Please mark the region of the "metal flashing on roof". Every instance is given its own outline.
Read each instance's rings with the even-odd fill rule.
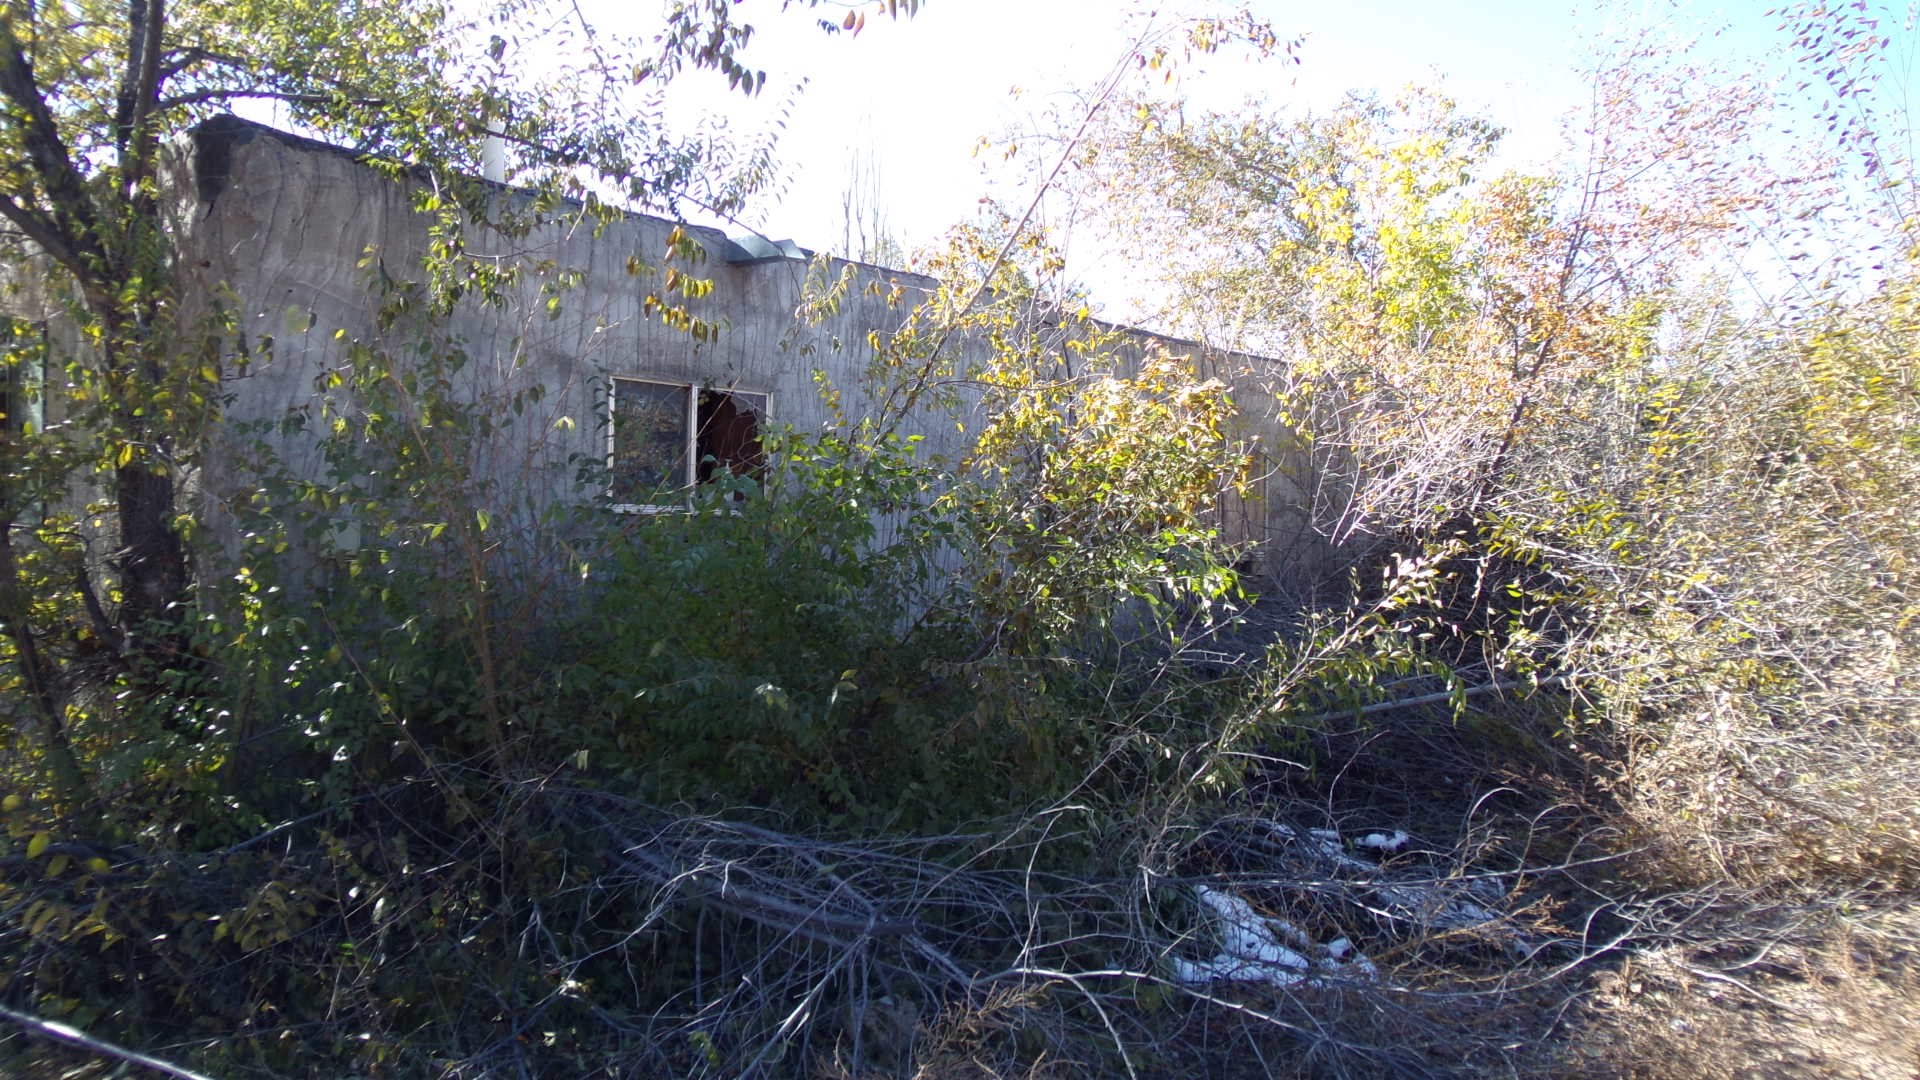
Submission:
[[[732,265],[750,265],[789,260],[804,261],[811,258],[813,253],[800,247],[792,239],[770,240],[760,235],[749,235],[735,238],[729,236],[723,249],[725,260]]]

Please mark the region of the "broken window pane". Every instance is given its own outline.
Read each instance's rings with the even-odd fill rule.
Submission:
[[[704,389],[699,395],[696,455],[698,481],[707,484],[720,469],[738,476],[760,477],[766,463],[758,435],[759,422],[765,411],[765,398],[761,395]]]

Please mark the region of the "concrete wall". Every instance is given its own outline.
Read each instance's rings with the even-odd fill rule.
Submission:
[[[674,222],[628,214],[597,232],[585,226],[547,225],[522,238],[474,230],[470,250],[535,267],[503,305],[463,304],[445,325],[447,338],[470,356],[460,376],[472,393],[496,395],[537,383],[545,394],[498,447],[498,468],[537,466],[559,490],[571,476],[573,457],[605,457],[604,408],[609,377],[632,377],[730,387],[771,396],[773,421],[815,431],[829,422],[813,369],[826,369],[847,394],[843,406],[856,417],[864,406],[854,376],[865,362],[867,332],[896,318],[882,300],[853,289],[840,315],[815,328],[793,317],[807,263],[789,259],[737,266],[724,262],[725,237],[708,230],[691,230],[710,252],[696,272],[715,282],[710,296],[689,303],[693,314],[721,327],[715,340],[697,341],[642,311],[643,300],[659,287],[657,273],[630,274],[629,259],[663,266]],[[375,339],[381,273],[399,279],[419,263],[427,220],[411,208],[411,191],[340,151],[250,125],[229,125],[199,151],[201,212],[190,229],[184,266],[197,281],[182,289],[189,296],[225,287],[247,340],[274,339],[273,361],[229,373],[233,421],[276,420],[292,408],[318,405],[329,395],[317,385],[325,372],[346,362],[349,341]],[[567,271],[579,271],[579,282],[551,312],[544,292]],[[920,424],[935,450],[954,451],[952,424]],[[313,473],[312,447],[289,442],[284,449],[298,472]],[[909,275],[891,275],[911,288],[927,284]]]
[[[445,325],[450,340],[468,354],[463,393],[494,400],[537,383],[545,395],[490,443],[475,469],[538,500],[572,494],[579,461],[606,459],[605,406],[609,378],[628,377],[728,387],[770,395],[773,423],[819,431],[833,419],[815,380],[818,370],[840,391],[843,414],[858,419],[869,407],[860,376],[872,356],[867,335],[897,326],[905,312],[859,286],[874,280],[906,289],[908,305],[933,282],[912,274],[860,266],[838,313],[816,326],[795,318],[809,263],[788,257],[735,266],[724,256],[744,254],[715,230],[688,229],[710,253],[697,272],[715,284],[709,295],[688,305],[694,315],[721,327],[713,341],[697,341],[643,312],[643,300],[659,287],[656,272],[629,273],[630,259],[662,267],[674,222],[630,213],[601,229],[552,223],[519,238],[473,229],[470,249],[531,268],[504,305],[463,304]],[[178,190],[194,192],[182,215],[184,296],[224,295],[249,343],[273,338],[272,361],[226,373],[234,396],[230,421],[276,421],[296,407],[318,408],[333,394],[321,385],[326,371],[344,364],[349,341],[374,339],[381,274],[402,278],[425,251],[427,219],[411,208],[413,188],[356,161],[349,152],[233,119],[205,127],[181,159]],[[1261,411],[1261,358],[1207,352],[1194,344],[1136,334],[1141,348],[1158,341],[1234,387],[1243,411],[1239,431],[1262,454],[1252,495],[1223,503],[1222,524],[1233,539],[1260,541],[1277,533],[1300,545],[1296,494],[1287,484],[1289,454],[1271,417]],[[910,416],[904,433],[921,434],[928,452],[954,456],[964,448],[952,416],[929,411]],[[245,497],[248,477],[218,454],[211,456],[204,489],[218,500]],[[295,471],[318,479],[322,471],[312,439],[289,438],[279,450]],[[579,284],[550,312],[543,291],[567,271],[579,271]],[[833,263],[833,276],[853,264]]]

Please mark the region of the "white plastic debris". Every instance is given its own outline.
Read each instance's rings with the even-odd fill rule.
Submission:
[[[1359,850],[1389,856],[1414,841],[1402,828],[1372,832],[1345,841],[1332,827],[1301,830],[1281,821],[1259,822],[1273,839],[1303,851],[1330,869],[1356,879],[1353,883],[1368,886],[1380,905],[1379,913],[1439,930],[1476,930],[1502,940],[1516,955],[1529,955],[1536,945],[1508,927],[1500,914],[1501,890],[1494,880],[1479,878],[1470,882],[1395,882],[1379,879],[1380,864],[1375,857],[1358,857]],[[1349,976],[1368,977],[1358,960]]]
[[[1374,963],[1356,951],[1350,939],[1342,936],[1327,944],[1324,957],[1321,962],[1323,969],[1340,972],[1345,978],[1371,982],[1378,977],[1378,969]]]
[[[1304,842],[1322,857],[1335,865],[1350,869],[1371,871],[1376,868],[1373,864],[1357,858],[1347,852],[1337,831],[1322,829],[1310,830]],[[1290,842],[1303,840],[1292,827],[1282,823],[1268,823],[1268,828],[1277,839]]]
[[[1221,980],[1265,983],[1282,989],[1320,978],[1370,981],[1377,976],[1377,968],[1354,950],[1350,941],[1343,937],[1324,947],[1316,946],[1305,932],[1286,920],[1261,917],[1245,899],[1220,889],[1196,885],[1196,898],[1213,913],[1222,951],[1210,961],[1193,961],[1177,957],[1171,959],[1175,979],[1186,984],[1202,984]],[[1310,953],[1319,953],[1317,960],[1308,958]]]
[[[1400,830],[1395,830],[1390,833],[1372,832],[1354,841],[1355,846],[1373,849],[1389,853],[1396,852],[1403,848],[1410,840],[1408,834]]]
[[[1498,924],[1502,917],[1485,904],[1460,894],[1462,890],[1430,884],[1402,883],[1377,885],[1374,890],[1375,896],[1391,911],[1439,929],[1466,929]],[[1338,831],[1325,829],[1310,829],[1304,837],[1292,827],[1283,823],[1269,822],[1266,826],[1276,839],[1304,845],[1332,865],[1344,869],[1371,873],[1379,869],[1378,865],[1350,854]],[[1369,833],[1351,841],[1352,847],[1390,853],[1401,850],[1412,840],[1404,830],[1389,831]]]
[[[1440,929],[1468,929],[1498,922],[1500,917],[1497,913],[1471,899],[1424,884],[1385,885],[1376,890],[1376,895],[1387,905],[1410,915],[1429,926]]]

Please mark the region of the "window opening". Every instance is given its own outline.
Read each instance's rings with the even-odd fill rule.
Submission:
[[[765,459],[759,439],[759,416],[764,410],[764,400],[761,396],[709,390],[699,392],[698,415],[698,432],[695,444],[696,475],[699,483],[710,483],[719,470],[738,476],[759,478],[764,471]]]
[[[641,512],[688,508],[693,486],[713,481],[720,469],[735,475],[759,477],[766,463],[759,439],[759,426],[768,409],[768,397],[762,394],[617,377],[612,382],[609,441],[610,497],[616,509]]]
[[[688,475],[687,453],[692,423],[689,413],[688,388],[628,379],[615,379],[611,402],[611,497],[616,505],[639,507],[683,504]]]

